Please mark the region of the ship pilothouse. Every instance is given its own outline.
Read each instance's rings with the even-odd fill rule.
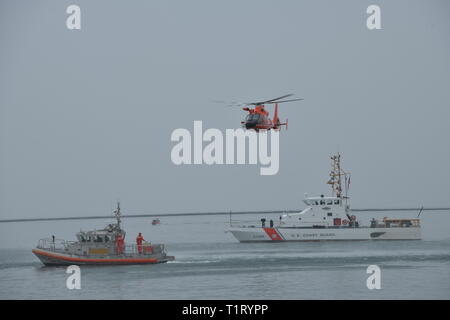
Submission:
[[[329,180],[327,184],[331,185],[332,195],[327,197],[323,195],[310,197],[306,194],[303,201],[306,207],[303,211],[282,215],[277,224],[270,220],[270,224],[267,228],[265,218],[261,219],[261,225],[230,225],[229,231],[241,242],[278,241],[344,240],[414,240],[421,239],[420,219],[390,219],[385,217],[381,222],[373,218],[369,226],[362,226],[350,209],[348,193],[350,185],[350,173],[345,171],[341,167],[341,156],[339,153],[331,157],[332,167]]]
[[[333,227],[350,226],[355,227],[359,224],[355,216],[349,214],[348,196],[348,192],[350,184],[350,173],[342,170],[340,164],[340,153],[331,157],[332,163],[332,169],[330,173],[330,180],[326,183],[332,186],[332,196],[326,198],[323,194],[317,197],[309,197],[306,193],[303,201],[307,207],[302,211],[298,213],[283,215],[280,220],[280,226],[288,227],[328,228]],[[344,191],[342,186],[344,181]]]

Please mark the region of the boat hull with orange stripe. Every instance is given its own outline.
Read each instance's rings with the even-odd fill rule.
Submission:
[[[39,249],[33,249],[32,251],[39,259],[43,264],[48,266],[69,265],[121,265],[144,264],[150,264],[163,263],[174,260],[174,256],[154,257],[115,256],[113,257],[110,256],[96,257],[95,258],[82,256],[65,254]]]
[[[233,227],[228,229],[239,242],[272,242],[295,241],[327,241],[350,240],[421,240],[421,232],[420,228],[371,228],[367,227],[351,228],[347,227],[333,228],[299,228],[281,227],[273,228],[251,227]]]

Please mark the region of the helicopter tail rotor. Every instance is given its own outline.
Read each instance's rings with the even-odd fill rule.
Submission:
[[[286,128],[287,131],[288,129],[288,120],[287,118],[285,123],[280,123],[279,125],[280,127],[284,125]]]

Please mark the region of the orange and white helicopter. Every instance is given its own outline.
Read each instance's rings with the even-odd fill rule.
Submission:
[[[280,100],[291,96],[294,94],[288,94],[283,96],[265,101],[244,103],[233,103],[229,106],[237,106],[242,107],[244,105],[243,110],[249,112],[244,121],[240,121],[243,128],[250,129],[257,131],[262,130],[269,130],[271,129],[278,130],[284,125],[288,129],[288,122],[287,118],[285,123],[281,123],[278,114],[278,104],[280,103],[296,101],[302,100],[304,99],[298,99]],[[275,104],[274,116],[272,120],[269,117],[269,112],[265,108],[265,104]],[[254,108],[250,108],[249,106],[254,106]]]

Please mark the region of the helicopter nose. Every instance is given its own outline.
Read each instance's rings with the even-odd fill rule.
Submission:
[[[249,122],[249,121],[245,123],[245,128],[248,129],[252,129],[256,128],[256,122]]]

